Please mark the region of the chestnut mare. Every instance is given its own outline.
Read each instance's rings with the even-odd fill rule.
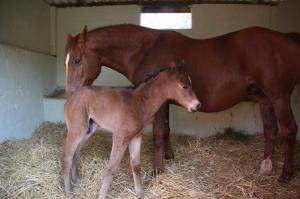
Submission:
[[[259,173],[263,175],[272,174],[272,162],[275,139],[278,130],[277,121],[280,126],[284,141],[284,165],[279,181],[288,182],[293,174],[294,164],[294,151],[296,139],[297,127],[291,108],[290,100],[291,94],[300,77],[300,46],[289,35],[266,29],[257,27],[248,28],[210,39],[200,40],[192,39],[174,31],[164,30],[156,30],[134,25],[114,25],[87,31],[86,25],[81,33],[74,37],[69,34],[67,38],[67,44],[65,49],[66,57],[66,91],[68,96],[81,86],[92,84],[101,71],[101,66],[104,65],[125,75],[133,84],[137,84],[148,74],[173,61],[178,62],[183,59],[186,61],[186,71],[194,82],[193,87],[199,100],[202,102],[201,112],[218,112],[229,108],[246,99],[259,102],[263,124],[265,141],[265,152]],[[157,173],[161,172],[163,167],[163,152],[165,148],[166,158],[173,158],[173,154],[169,140],[168,102],[160,108],[154,119],[154,135],[155,155],[154,168]]]
[[[100,192],[99,198],[105,198],[109,187],[118,168],[124,153],[129,144],[130,163],[133,174],[136,194],[140,197],[144,197],[144,192],[140,175],[140,162],[141,130],[153,120],[155,114],[166,100],[174,100],[181,105],[186,108],[189,112],[196,111],[200,104],[192,88],[188,75],[179,68],[172,67],[161,70],[158,74],[150,76],[140,85],[133,90],[127,89],[114,89],[102,87],[84,87],[76,91],[72,96],[68,98],[65,104],[65,116],[68,132],[66,143],[62,157],[62,175],[64,180],[66,197],[71,198],[75,197],[71,194],[70,171],[72,166],[72,179],[78,179],[76,161],[81,147],[94,132],[98,128],[103,128],[113,133],[113,142],[107,171]]]

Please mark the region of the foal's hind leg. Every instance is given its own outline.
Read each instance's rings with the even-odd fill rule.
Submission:
[[[261,114],[263,125],[264,130],[265,146],[264,155],[264,159],[261,164],[261,167],[259,173],[261,175],[270,175],[272,171],[272,162],[274,149],[275,141],[278,130],[277,120],[276,119],[272,103],[271,102],[268,98],[262,95],[258,96],[253,97],[259,102]]]
[[[169,120],[168,116],[169,114],[168,103],[165,103],[165,104],[161,106],[158,112],[156,113],[153,124],[153,138],[155,150],[154,172],[154,174],[158,174],[162,172],[163,170],[163,155],[165,149],[166,151],[166,158],[172,158],[174,157],[169,138],[169,130],[170,132],[169,125]]]
[[[96,123],[90,120],[88,122],[88,130],[85,131],[87,131],[86,134],[80,143],[79,143],[74,155],[72,163],[72,170],[71,168],[72,180],[73,182],[78,183],[80,182],[80,176],[78,174],[77,160],[80,153],[82,147],[93,134],[98,127]]]
[[[135,137],[130,141],[129,145],[130,159],[130,163],[133,175],[134,180],[135,188],[136,193],[139,197],[144,198],[144,191],[140,174],[140,152],[141,148],[142,136],[140,135],[136,137]]]
[[[276,117],[278,121],[283,135],[284,143],[284,164],[283,168],[282,173],[279,179],[280,182],[288,182],[291,178],[293,173],[294,165],[294,153],[296,140],[297,126],[292,111],[290,103],[290,98],[288,95],[288,97],[276,99],[272,101],[274,108]]]
[[[127,147],[127,143],[124,138],[124,137],[113,135],[113,141],[111,153],[110,155],[108,168],[104,177],[102,186],[101,187],[100,192],[99,199],[105,199],[107,193],[110,185],[112,182],[113,178],[116,174],[118,170],[119,166],[125,151]]]

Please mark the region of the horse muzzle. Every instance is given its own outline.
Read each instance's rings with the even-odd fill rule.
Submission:
[[[201,107],[201,103],[197,100],[193,100],[189,106],[188,107],[188,112],[193,112],[200,111]]]

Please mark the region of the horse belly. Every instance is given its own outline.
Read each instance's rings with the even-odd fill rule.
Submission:
[[[245,98],[247,94],[247,89],[249,85],[244,81],[232,80],[225,82],[214,80],[214,82],[208,82],[204,83],[208,86],[205,87],[194,85],[194,89],[198,98],[202,105],[201,111],[204,112],[210,113],[211,112],[217,112],[225,110],[235,105],[245,99]]]

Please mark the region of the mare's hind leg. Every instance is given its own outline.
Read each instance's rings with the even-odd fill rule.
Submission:
[[[69,198],[74,198],[73,194],[71,193],[71,189],[70,172],[73,160],[74,154],[78,146],[81,142],[83,138],[83,134],[77,130],[73,131],[74,130],[68,130],[68,133],[65,146],[63,151],[61,163],[62,163],[61,172],[63,178],[65,190],[66,197]]]
[[[136,137],[135,137],[130,141],[129,145],[130,159],[130,163],[133,175],[134,180],[135,188],[136,193],[139,197],[144,198],[144,191],[140,174],[140,152],[141,148],[142,136],[140,135]]]
[[[165,159],[174,159],[174,155],[170,141],[170,137],[169,139],[170,133],[169,116],[169,105],[170,104],[166,103],[165,115],[164,126],[164,131],[163,136],[164,134],[164,145]]]
[[[166,158],[174,158],[173,154],[169,139],[169,130],[170,132],[169,125],[169,121],[168,114],[169,116],[169,111],[168,107],[169,107],[168,103],[164,103],[160,108],[158,112],[156,113],[153,124],[153,138],[155,150],[154,170],[154,174],[158,174],[162,172],[163,170],[163,153],[165,149],[166,151]]]
[[[288,96],[289,97],[274,99],[276,100],[272,100],[273,106],[274,106],[275,114],[280,126],[284,141],[284,164],[283,168],[282,173],[279,179],[280,182],[288,182],[291,178],[293,173],[294,165],[294,153],[296,140],[297,126],[292,111],[290,103],[290,97]]]
[[[125,151],[127,147],[127,143],[124,137],[115,135],[117,132],[113,135],[113,141],[112,148],[109,160],[108,168],[104,177],[103,182],[103,183],[100,190],[99,199],[105,199],[107,193],[110,185],[112,182],[113,178],[116,174],[118,170],[119,166]]]
[[[265,143],[264,155],[264,159],[261,164],[261,167],[259,173],[261,175],[270,175],[272,171],[272,164],[274,148],[276,137],[278,131],[278,127],[277,122],[274,111],[273,106],[270,100],[266,97],[262,95],[261,95],[253,97],[259,102],[261,114],[263,124]]]

